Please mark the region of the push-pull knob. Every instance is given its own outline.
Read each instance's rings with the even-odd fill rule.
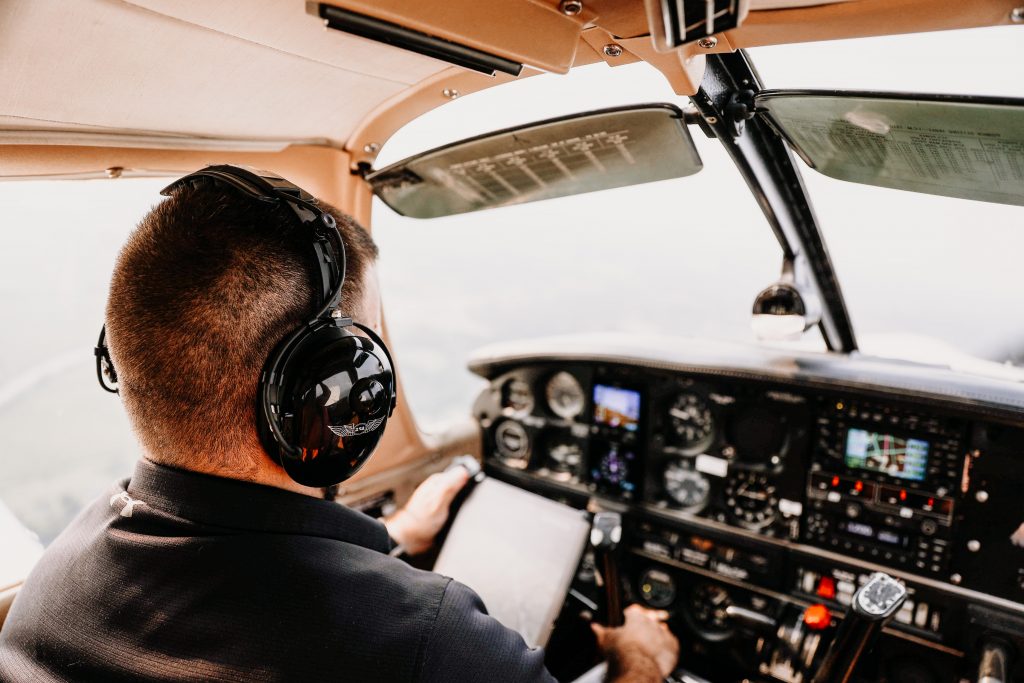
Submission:
[[[875,574],[853,595],[852,604],[827,651],[819,669],[813,678],[811,683],[848,683],[862,655],[870,649],[881,630],[895,615],[907,597],[906,585],[881,572]]]
[[[726,616],[733,622],[755,632],[770,633],[775,631],[778,627],[778,622],[774,619],[766,615],[756,611],[734,605],[728,605],[725,610]]]
[[[990,640],[983,644],[976,683],[1003,683],[1007,682],[1009,656],[1009,652],[1006,646],[1000,641]]]

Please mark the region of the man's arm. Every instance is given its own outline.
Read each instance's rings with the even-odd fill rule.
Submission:
[[[544,667],[544,650],[528,647],[520,635],[488,615],[480,598],[470,588],[450,580],[439,604],[434,624],[426,626],[428,635],[421,654],[420,681],[555,681]],[[618,628],[594,627],[599,646],[609,660],[608,682],[616,683],[658,683],[675,668],[680,646],[663,622],[668,614],[632,605],[625,610],[625,624]],[[447,520],[450,503],[468,480],[468,473],[461,467],[429,476],[416,490],[402,509],[385,521],[390,536],[413,556],[428,549]]]
[[[418,486],[404,507],[384,521],[390,537],[410,555],[416,555],[429,549],[433,544],[435,538],[448,519],[450,505],[455,497],[468,481],[469,473],[464,467],[457,467],[431,475]]]
[[[544,663],[544,650],[537,648],[529,648],[518,633],[504,626],[488,614],[479,596],[463,584],[450,580],[441,601],[434,624],[428,627],[430,632],[421,655],[420,681],[424,683],[477,682],[555,683],[555,679],[547,672]]]

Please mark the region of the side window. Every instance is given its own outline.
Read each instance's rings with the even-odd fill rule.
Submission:
[[[164,179],[122,179],[79,181],[24,181],[0,183],[0,318],[3,322],[0,359],[0,504],[45,544],[50,542],[86,504],[108,489],[115,480],[128,476],[139,451],[118,397],[102,392],[96,381],[93,350],[102,323],[111,270],[121,245],[138,220],[157,201]]]

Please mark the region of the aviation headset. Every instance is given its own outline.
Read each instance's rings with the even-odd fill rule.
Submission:
[[[254,201],[287,206],[303,230],[308,230],[317,270],[316,315],[284,337],[268,357],[261,372],[257,394],[257,426],[262,447],[299,484],[324,488],[341,482],[359,470],[373,452],[396,405],[397,391],[392,359],[383,341],[371,329],[344,316],[338,311],[346,269],[345,248],[334,217],[320,209],[314,197],[283,178],[230,165],[214,165],[185,176],[163,189],[160,194],[170,196],[183,186],[200,187],[212,181],[235,189]],[[95,350],[98,380],[105,390],[117,394],[117,374],[106,346],[104,325]],[[366,337],[351,332],[352,327],[360,329]]]

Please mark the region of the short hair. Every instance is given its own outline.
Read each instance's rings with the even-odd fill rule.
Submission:
[[[243,478],[261,465],[250,456],[261,451],[256,425],[256,393],[261,369],[273,348],[286,334],[314,314],[318,278],[308,228],[302,228],[288,207],[262,203],[220,184],[204,182],[195,187],[185,186],[154,207],[140,222],[121,251],[114,269],[106,313],[108,341],[125,409],[149,458],[172,466],[216,472],[232,472]],[[365,272],[377,255],[377,248],[369,234],[356,221],[323,202],[320,206],[337,220],[346,251],[347,273],[340,306],[343,313],[359,318]]]

